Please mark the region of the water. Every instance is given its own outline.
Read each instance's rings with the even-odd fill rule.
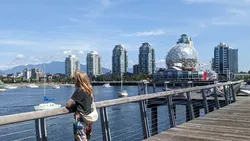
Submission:
[[[131,103],[122,105],[112,106],[107,108],[110,121],[112,140],[142,140],[142,130],[141,121],[138,103]],[[43,101],[44,89],[45,88],[41,87],[36,89],[26,88],[20,88],[12,90],[8,90],[0,93],[0,116],[26,112],[34,111],[33,105],[34,106],[39,104]],[[48,118],[46,119],[47,123],[47,127],[48,139],[52,141],[67,140],[73,140],[73,133],[72,125],[73,117],[72,113],[67,115],[59,116]],[[34,121],[24,122],[0,127],[0,140],[2,141],[15,140],[19,141],[24,140],[35,140],[35,126]],[[75,90],[74,87],[68,86],[64,86],[59,89],[53,89],[49,87],[46,87],[46,96],[50,98],[56,98],[55,103],[60,104],[64,106]],[[95,101],[99,101],[119,98],[117,94],[120,90],[120,87],[116,86],[109,88],[104,88],[101,86],[94,86],[94,91]],[[93,126],[93,135],[91,140],[102,141],[101,126],[99,119]],[[124,88],[129,94],[129,96],[133,96],[138,95],[138,86],[124,86]],[[165,108],[159,115],[166,117],[167,111]],[[166,124],[162,130],[168,127],[168,122],[162,121]],[[152,88],[150,88],[148,93],[152,93]],[[157,88],[157,91],[161,91],[161,88]]]
[[[125,141],[130,140],[139,141],[143,139],[141,117],[138,103],[128,103],[130,104],[125,104],[107,107],[111,136],[113,141]],[[12,90],[8,90],[0,93],[0,116],[26,112],[34,111],[34,106],[40,104],[43,100],[44,91],[44,87],[34,89],[28,88],[20,88]],[[73,114],[69,114],[65,115],[51,117],[46,119],[47,124],[48,141],[57,141],[62,140],[69,141],[73,140],[73,130],[72,126],[73,118]],[[35,121],[29,121],[16,124],[8,125],[4,126],[0,126],[0,141],[7,141],[11,140],[20,141],[31,141],[36,140],[35,133]],[[70,99],[75,89],[74,87],[68,86],[62,86],[61,89],[53,89],[50,87],[45,87],[46,96],[49,98],[56,98],[55,103],[65,106],[66,102]],[[113,86],[110,88],[105,88],[101,86],[94,86],[94,91],[95,101],[100,101],[114,99],[118,98],[118,93],[120,90],[120,86]],[[169,129],[169,124],[168,111],[167,106],[159,106],[158,109],[158,131],[160,132]],[[100,120],[99,120],[93,124],[93,133],[91,141],[102,141],[102,133]],[[177,106],[177,124],[185,123],[185,118],[182,117],[185,115],[185,107]],[[134,96],[138,95],[138,86],[124,86],[124,88],[129,94],[129,96]],[[149,120],[149,125],[151,129],[151,109],[147,109],[147,113]],[[162,87],[157,87],[156,92],[162,91]],[[149,87],[148,93],[152,93],[153,91],[152,87]]]

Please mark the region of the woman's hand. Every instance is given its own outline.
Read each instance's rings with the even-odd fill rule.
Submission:
[[[66,104],[66,108],[71,108],[72,106],[75,102],[73,99],[69,99],[67,103]]]

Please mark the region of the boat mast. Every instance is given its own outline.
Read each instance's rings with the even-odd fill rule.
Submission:
[[[44,95],[43,102],[44,104],[45,92],[45,74],[46,76],[45,69],[45,62],[44,65]]]
[[[121,92],[123,90],[123,86],[122,81],[123,83],[122,78],[122,70],[121,72]]]

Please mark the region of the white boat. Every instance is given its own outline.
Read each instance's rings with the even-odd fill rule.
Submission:
[[[55,89],[60,89],[60,86],[58,85],[52,85],[51,87]]]
[[[61,104],[56,104],[51,102],[49,103],[44,103],[37,105],[39,106],[34,106],[34,109],[37,110],[49,110],[57,108],[60,108],[61,106]]]
[[[18,87],[17,86],[7,85],[4,87],[7,89],[17,89]]]
[[[102,86],[106,88],[107,88],[111,87],[109,83],[106,83]]]
[[[0,87],[0,92],[6,91],[5,87],[1,86]]]
[[[127,97],[128,95],[127,91],[125,90],[123,90],[119,92],[118,91],[119,97]]]
[[[26,86],[28,87],[26,88],[39,88],[39,86],[34,84],[30,84]]]
[[[125,90],[123,90],[123,81],[122,72],[121,75],[121,89],[119,93],[118,91],[118,96],[121,97],[127,97],[128,96],[128,92]]]
[[[6,89],[1,88],[0,91],[1,92],[6,91]]]
[[[61,104],[57,104],[50,102],[46,102],[49,101],[53,101],[56,99],[50,99],[45,96],[46,89],[45,91],[45,89],[46,87],[44,87],[44,98],[43,103],[39,104],[40,105],[34,106],[35,111],[36,110],[49,110],[57,108],[60,108],[61,106]],[[45,86],[45,78],[44,79],[44,86]],[[45,69],[45,64],[44,66],[44,71]],[[43,76],[45,77],[45,75]]]

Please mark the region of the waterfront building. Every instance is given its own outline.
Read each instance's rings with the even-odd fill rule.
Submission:
[[[67,77],[73,77],[73,76],[76,71],[80,71],[80,63],[75,56],[76,55],[69,55],[65,60],[65,73]]]
[[[26,80],[30,80],[31,76],[31,69],[27,68],[26,67],[23,71],[23,79]]]
[[[16,75],[17,79],[18,78],[23,76],[23,73],[21,72],[17,72]]]
[[[134,65],[133,66],[133,74],[135,75],[139,74],[139,66],[140,65],[136,64]]]
[[[188,44],[191,48],[193,45],[192,39],[185,34],[182,34],[180,38],[178,39],[177,44]]]
[[[166,57],[166,64],[169,70],[170,69],[174,67],[176,68],[176,67],[182,70],[186,70],[193,71],[197,69],[198,59],[198,54],[195,49],[192,42],[191,38],[189,38],[186,34],[182,34],[176,45],[172,47],[172,48],[168,53]]]
[[[142,45],[139,49],[139,72],[143,74],[153,74],[155,70],[155,55],[154,50],[151,45],[150,43],[146,42],[144,43],[142,43]]]
[[[31,78],[35,80],[39,80],[40,75],[41,77],[42,71],[42,70],[38,68],[32,68],[31,71]]]
[[[115,74],[126,73],[128,68],[128,58],[127,51],[123,45],[119,44],[120,45],[116,45],[113,50],[112,59],[112,70],[113,74]]]
[[[230,79],[232,74],[233,73],[237,73],[238,71],[238,49],[232,49],[232,47],[226,44],[221,42],[221,43],[214,48],[214,69],[217,74],[218,72],[218,75],[226,77],[228,79]]]
[[[232,73],[238,73],[238,49],[231,49],[230,52],[231,52],[230,55],[230,61],[231,59],[230,64],[231,65],[230,69]]]
[[[101,58],[98,53],[99,52],[93,51],[91,51],[91,52],[87,54],[86,60],[87,64],[87,74],[90,76],[96,76],[101,74]]]
[[[172,47],[172,49],[167,53],[166,57],[166,61],[167,69],[159,69],[153,76],[154,81],[196,81],[213,80],[217,79],[217,74],[209,70],[202,71],[198,71],[197,69],[198,63],[198,54],[195,49],[192,42],[191,38],[189,38],[186,34],[182,34],[180,38],[178,40],[176,45]]]

